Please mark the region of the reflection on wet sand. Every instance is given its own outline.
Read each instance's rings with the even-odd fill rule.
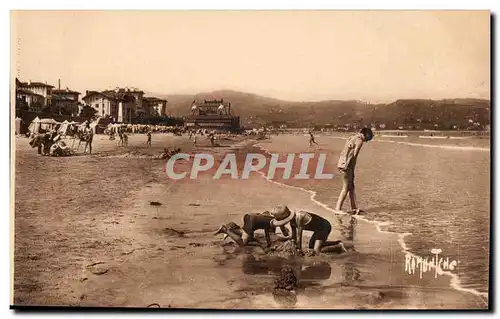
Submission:
[[[345,239],[353,241],[355,237],[356,232],[357,220],[354,216],[338,215],[336,216],[337,224],[336,226],[339,228],[341,234]]]
[[[284,269],[289,268],[297,280],[297,284],[292,288],[284,289],[280,287],[274,289],[270,286],[266,289],[272,289],[272,295],[276,303],[283,307],[294,307],[298,301],[297,297],[301,295],[322,294],[323,289],[329,284],[321,283],[332,277],[332,266],[336,263],[335,268],[342,272],[340,286],[354,286],[359,285],[362,280],[361,272],[358,270],[356,261],[349,257],[340,259],[335,258],[334,264],[329,261],[329,254],[322,254],[311,259],[309,257],[295,258],[272,257],[258,254],[247,253],[241,264],[243,273],[247,275],[256,275],[266,280],[272,286],[272,278],[280,278]],[[344,244],[354,248],[354,241],[356,234],[357,219],[353,216],[345,215],[336,216],[336,227],[340,232]],[[341,268],[337,268],[340,260]],[[335,276],[339,279],[339,273]]]
[[[272,294],[275,301],[277,303],[285,307],[290,307],[294,306],[297,302],[297,295],[295,292],[283,290],[274,290]]]
[[[326,262],[318,262],[314,264],[301,269],[300,275],[300,279],[303,280],[325,280],[330,278],[332,269],[331,268],[330,264]]]
[[[354,249],[354,241],[356,233],[357,222],[357,218],[353,216],[347,215],[337,215],[336,218],[338,228],[343,238],[347,240],[351,241],[352,249]],[[354,285],[361,280],[360,279],[361,272],[356,268],[356,264],[351,260],[342,263],[342,279],[341,286],[349,286]]]
[[[249,254],[243,261],[242,268],[244,273],[250,275],[255,275],[279,277],[284,268],[290,268],[297,280],[297,286],[290,290],[284,289],[274,289],[272,293],[275,302],[285,307],[293,307],[297,302],[297,294],[304,293],[307,286],[317,286],[319,281],[323,281],[329,279],[332,273],[331,265],[327,262],[323,261],[312,261],[308,262],[304,260],[293,260],[282,258],[276,258],[258,259]]]
[[[355,263],[348,261],[349,262],[345,262],[342,266],[342,280],[341,286],[351,286],[356,284],[360,282],[361,281],[360,279],[361,273],[356,267]]]
[[[244,260],[242,265],[243,273],[250,275],[275,275],[280,273],[281,269],[285,266],[289,267],[293,270],[296,277],[300,280],[325,280],[330,278],[331,274],[331,267],[329,263],[323,261],[317,262],[313,262],[309,264],[303,264],[303,261],[295,260],[297,261],[280,258],[257,259],[252,255],[248,255]]]

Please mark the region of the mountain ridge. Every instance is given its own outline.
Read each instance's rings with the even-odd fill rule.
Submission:
[[[223,99],[231,102],[233,114],[240,116],[243,125],[262,125],[285,124],[289,126],[334,125],[344,125],[350,123],[357,123],[362,126],[371,123],[383,123],[390,127],[408,126],[435,127],[450,129],[454,126],[465,127],[469,125],[471,120],[484,126],[489,124],[490,100],[473,98],[416,99],[398,99],[390,103],[371,103],[360,100],[292,101],[281,100],[252,93],[231,90],[216,90],[211,92],[202,92],[194,94],[179,94],[149,93],[145,94],[167,99],[167,114],[171,116],[188,116],[192,100],[199,101],[205,99]]]

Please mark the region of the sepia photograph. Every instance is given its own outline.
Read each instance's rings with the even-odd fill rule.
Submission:
[[[286,310],[491,310],[491,178],[492,12],[485,10],[356,11],[327,10],[11,10],[10,15],[10,104],[11,218],[11,309],[62,307],[89,309]]]

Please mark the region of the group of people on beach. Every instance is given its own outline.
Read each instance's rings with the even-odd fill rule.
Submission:
[[[281,205],[274,208],[271,212],[267,211],[257,214],[245,214],[243,217],[243,227],[233,223],[223,225],[214,233],[217,235],[222,233],[234,240],[238,245],[245,246],[254,240],[254,234],[256,230],[264,230],[267,246],[271,246],[270,234],[275,232],[278,226],[283,234],[283,239],[290,239],[296,242],[298,251],[302,251],[302,237],[303,231],[313,232],[307,247],[316,253],[345,252],[346,248],[341,240],[333,241],[327,241],[332,228],[330,222],[326,219],[316,214],[301,210],[293,212],[285,205]],[[356,134],[349,138],[346,142],[337,162],[337,167],[342,177],[342,188],[336,204],[335,211],[336,214],[345,214],[342,208],[346,198],[349,194],[352,214],[357,214],[361,212],[356,203],[356,198],[354,180],[354,173],[358,157],[362,146],[373,138],[373,131],[369,128],[364,128]],[[312,133],[310,133],[310,144],[315,143]],[[286,226],[287,224],[291,227],[291,236]]]
[[[58,132],[57,127],[46,131],[41,130],[39,133],[30,133],[29,137],[30,139],[29,144],[34,148],[36,147],[39,155],[52,155],[56,154],[58,150],[65,150],[68,146],[61,140],[61,136]],[[78,151],[82,143],[84,144],[84,154],[88,153],[92,154],[92,143],[94,134],[89,122],[85,121],[73,135],[73,147],[76,140],[78,140],[77,151]]]
[[[276,233],[276,228],[279,227],[283,235],[282,239],[291,239],[297,244],[297,250],[302,251],[302,239],[303,231],[309,231],[313,233],[308,245],[309,249],[313,249],[317,253],[324,252],[343,252],[347,251],[341,241],[328,241],[328,237],[332,229],[329,221],[319,215],[301,210],[293,212],[285,205],[281,205],[274,208],[271,212],[267,211],[257,214],[245,214],[243,217],[243,227],[233,223],[223,225],[214,233],[217,235],[222,233],[229,237],[241,246],[246,246],[255,240],[254,233],[258,230],[264,230],[267,246],[272,246],[270,233]],[[288,229],[284,226],[291,226],[291,236]]]
[[[210,140],[211,146],[217,146],[216,139],[217,141],[217,132],[214,130],[210,130],[212,131],[197,129],[199,130],[190,130],[188,133],[189,139],[193,141],[193,145],[197,145],[197,135],[202,135],[200,136],[206,135],[209,140]]]

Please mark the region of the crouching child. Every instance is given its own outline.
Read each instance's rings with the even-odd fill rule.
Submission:
[[[293,213],[289,211],[280,212],[275,209],[274,211],[278,212],[277,214],[271,213],[267,211],[259,214],[245,214],[243,218],[243,226],[241,227],[234,223],[230,223],[223,225],[213,234],[216,235],[223,233],[232,239],[241,246],[249,245],[250,242],[255,241],[254,234],[256,230],[264,230],[267,247],[271,247],[271,241],[270,234],[276,232],[276,227],[279,227],[284,236],[288,237],[289,233],[285,226],[288,223],[293,219]],[[279,222],[279,225],[275,224]]]
[[[321,216],[308,212],[300,210],[293,214],[293,218],[289,221],[292,233],[291,237],[297,244],[298,250],[302,251],[302,239],[303,231],[308,231],[313,232],[308,245],[308,249],[313,249],[317,253],[328,253],[333,252],[338,253],[347,251],[341,240],[333,241],[327,241],[332,228],[330,222]],[[275,221],[272,223],[276,226],[281,226],[282,222],[280,221]],[[281,210],[286,211],[290,211],[286,206],[282,206]]]

